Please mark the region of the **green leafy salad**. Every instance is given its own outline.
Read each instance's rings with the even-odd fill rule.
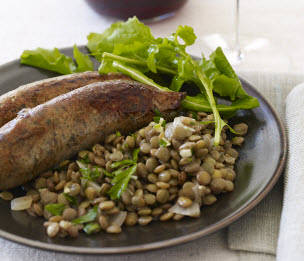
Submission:
[[[188,26],[178,26],[176,32],[165,38],[156,38],[152,35],[149,27],[140,22],[137,18],[133,17],[124,22],[114,23],[102,33],[90,33],[87,37],[88,41],[87,46],[90,55],[100,62],[99,73],[104,74],[112,72],[120,72],[138,81],[166,91],[180,91],[185,83],[191,83],[196,85],[199,93],[195,96],[186,96],[182,104],[184,110],[212,112],[215,120],[215,133],[214,144],[218,146],[222,129],[227,123],[222,119],[233,116],[239,109],[250,109],[260,106],[256,98],[249,96],[243,88],[236,74],[226,58],[221,48],[217,48],[208,59],[203,56],[198,60],[187,53],[186,49],[195,43],[196,37],[192,28]],[[73,52],[74,59],[63,54],[58,49],[50,50],[39,48],[35,50],[25,50],[21,56],[21,63],[57,72],[61,74],[67,74],[94,70],[93,63],[88,55],[81,53],[75,45]],[[165,84],[158,79],[164,76],[170,80]],[[226,103],[220,104],[217,97],[224,99]],[[132,166],[129,171],[132,172]]]

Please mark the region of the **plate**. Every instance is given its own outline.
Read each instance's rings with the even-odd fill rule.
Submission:
[[[261,94],[250,84],[241,78],[242,85],[249,94],[258,98],[261,106],[250,111],[241,111],[233,118],[233,122],[246,122],[250,127],[244,145],[240,150],[240,157],[237,162],[236,167],[237,177],[235,183],[235,190],[220,197],[218,201],[213,205],[202,209],[201,217],[196,219],[185,218],[181,221],[153,222],[147,226],[125,227],[121,234],[108,234],[104,233],[88,236],[83,233],[76,239],[70,238],[56,238],[52,239],[46,236],[42,218],[31,217],[27,213],[10,211],[10,203],[0,199],[0,237],[30,246],[49,250],[73,253],[101,254],[138,252],[171,246],[190,241],[209,234],[223,228],[238,219],[255,206],[267,195],[277,181],[283,169],[286,160],[287,142],[283,125],[271,106]],[[55,76],[57,74],[38,69],[20,65],[18,59],[0,67],[0,95],[16,88],[21,85],[46,78]],[[66,48],[61,51],[71,56],[72,48]]]

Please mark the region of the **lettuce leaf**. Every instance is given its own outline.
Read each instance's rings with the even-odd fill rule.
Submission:
[[[61,74],[70,74],[76,71],[76,67],[74,62],[72,58],[67,56],[63,54],[56,48],[52,50],[45,49],[41,48],[37,48],[36,50],[26,50],[22,53],[21,58],[21,64],[24,64],[44,69],[60,73]]]
[[[21,58],[21,64],[24,64],[44,69],[56,72],[62,74],[69,74],[77,72],[93,71],[94,70],[92,61],[90,60],[89,56],[80,52],[75,44],[73,52],[75,60],[77,64],[77,66],[71,57],[67,56],[62,53],[56,48],[52,50],[45,49],[41,48],[37,48],[36,50],[26,50],[22,53]]]
[[[78,49],[76,45],[74,45],[73,50],[73,55],[75,60],[77,64],[77,66],[76,71],[79,72],[92,71],[94,70],[94,66],[92,61],[91,60],[88,55],[84,54]]]
[[[97,59],[100,59],[103,52],[107,52],[111,53],[120,54],[132,51],[136,51],[137,52],[145,47],[155,40],[151,33],[150,28],[142,23],[135,17],[134,17],[125,22],[118,22],[114,23],[107,29],[101,34],[95,33],[91,33],[87,36],[88,42],[87,46],[91,53],[97,57]]]

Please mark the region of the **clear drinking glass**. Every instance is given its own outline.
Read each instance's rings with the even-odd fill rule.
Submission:
[[[257,53],[257,51],[260,51],[266,47],[269,43],[268,39],[261,37],[256,37],[252,38],[242,34],[240,30],[240,26],[241,20],[240,21],[241,1],[239,0],[234,0],[234,4],[233,9],[234,9],[233,20],[232,33],[228,34],[220,33],[209,34],[202,37],[203,39],[203,43],[210,51],[214,50],[217,46],[221,46],[225,54],[232,65],[237,65],[242,64],[243,60],[247,60],[249,55],[251,60],[253,60],[252,53]]]

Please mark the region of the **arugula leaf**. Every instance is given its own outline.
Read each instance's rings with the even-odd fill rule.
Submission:
[[[49,204],[45,205],[44,209],[53,215],[56,216],[60,216],[65,208],[65,204],[61,204],[57,203],[59,204]]]
[[[85,233],[90,235],[91,234],[99,232],[101,229],[100,225],[96,222],[91,222],[93,223],[89,223],[85,225],[83,229]]]
[[[78,206],[78,202],[76,198],[77,197],[74,197],[66,193],[63,193],[64,196],[69,203],[73,206]]]
[[[111,188],[108,193],[110,196],[112,200],[119,199],[122,193],[126,189],[130,179],[133,174],[135,174],[137,166],[137,164],[135,164],[132,166],[122,171],[117,175],[116,175],[112,181],[113,186]]]
[[[72,58],[65,55],[61,53],[60,52],[57,48],[52,49],[54,50],[49,50],[41,48],[37,48],[36,50],[26,50],[22,53],[21,58],[21,64],[24,64],[44,69],[49,70],[60,73],[61,74],[70,74],[74,72],[75,72],[76,68],[75,64],[72,59]]]
[[[190,45],[194,44],[195,41],[197,37],[196,36],[192,27],[188,26],[183,26],[179,25],[177,29],[175,35],[175,41],[179,42],[178,41],[177,37],[179,36],[184,41],[186,45],[190,46]]]
[[[92,33],[87,36],[88,42],[87,46],[92,54],[100,59],[102,52],[117,53],[121,54],[122,53],[132,51],[137,51],[144,48],[154,40],[149,27],[145,26],[143,23],[139,22],[137,18],[133,17],[126,22],[118,22],[114,23],[106,30],[102,34]]]
[[[69,74],[77,72],[93,71],[94,69],[93,64],[88,55],[86,55],[80,52],[76,45],[75,44],[73,52],[77,65],[76,66],[72,58],[67,56],[62,53],[56,48],[52,50],[45,49],[41,48],[37,48],[36,50],[26,50],[22,53],[21,58],[21,63],[24,64],[60,73],[61,74]]]
[[[97,212],[97,208],[99,207],[95,206],[91,209],[84,215],[71,221],[72,223],[77,224],[81,224],[90,222],[94,221],[97,216],[98,210]]]
[[[89,56],[84,54],[78,49],[76,45],[74,45],[73,51],[73,55],[75,60],[77,64],[76,72],[94,71],[94,67],[93,63],[89,57]]]
[[[210,60],[202,59],[200,63],[200,66],[206,75],[212,82],[213,87],[213,91],[222,96],[228,96],[233,102],[237,98],[242,98],[248,95],[242,87],[238,77],[229,63],[223,52],[221,48],[218,47],[210,56]]]

